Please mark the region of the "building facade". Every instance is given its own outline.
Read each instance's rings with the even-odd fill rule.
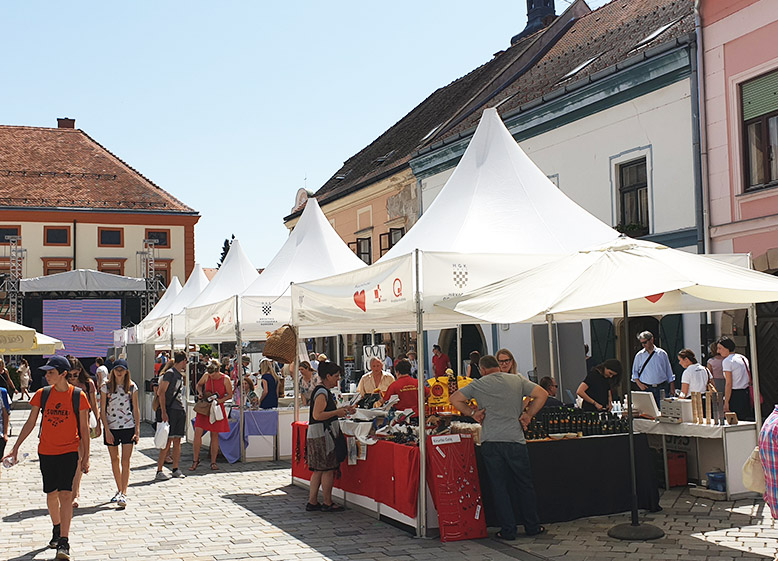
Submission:
[[[706,231],[712,253],[750,253],[755,269],[772,274],[778,273],[778,41],[778,3],[768,0],[701,0],[699,13],[703,50],[705,136],[703,143],[709,211]],[[757,305],[757,342],[761,387],[766,404],[771,405],[778,399],[778,303]],[[748,354],[747,317],[745,309],[722,313],[717,319],[719,331],[733,338],[741,351]]]
[[[0,126],[0,273],[9,273],[11,241],[6,237],[13,236],[22,256],[21,276],[25,278],[52,274],[82,268],[135,277],[145,277],[146,263],[138,252],[148,251],[146,240],[153,240],[154,270],[166,286],[175,275],[183,282],[194,267],[194,227],[199,219],[198,213],[147,179],[76,127],[73,119],[58,119],[58,128]]]

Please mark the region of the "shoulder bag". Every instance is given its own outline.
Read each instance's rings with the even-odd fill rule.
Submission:
[[[744,486],[748,489],[759,494],[764,494],[766,490],[765,478],[763,468],[761,461],[759,448],[757,445],[745,462],[742,469],[742,477]]]

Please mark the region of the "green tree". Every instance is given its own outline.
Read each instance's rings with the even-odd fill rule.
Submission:
[[[231,246],[232,240],[236,239],[233,233],[230,238],[224,240],[221,256],[216,267],[220,268],[226,258]]]

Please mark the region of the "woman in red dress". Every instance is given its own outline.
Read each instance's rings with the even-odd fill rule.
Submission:
[[[221,409],[222,419],[211,424],[209,415],[197,413],[195,421],[195,435],[193,445],[193,463],[189,470],[194,471],[200,463],[199,458],[203,432],[210,431],[210,442],[211,470],[218,470],[216,461],[219,451],[219,444],[218,433],[229,432],[229,425],[225,411],[224,402],[232,398],[233,394],[232,384],[228,375],[224,374],[220,371],[220,363],[216,360],[211,360],[206,367],[206,372],[197,383],[196,390],[200,399],[216,394],[216,402]]]

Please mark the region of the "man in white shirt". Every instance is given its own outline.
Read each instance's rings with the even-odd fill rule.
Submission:
[[[390,373],[383,371],[383,363],[380,358],[374,357],[370,360],[370,367],[371,371],[361,377],[357,390],[363,397],[367,394],[372,393],[377,389],[383,394],[396,379]]]
[[[109,374],[108,370],[104,363],[104,359],[101,357],[96,357],[96,363],[98,366],[96,371],[96,375],[98,379],[98,388],[107,382]]]

